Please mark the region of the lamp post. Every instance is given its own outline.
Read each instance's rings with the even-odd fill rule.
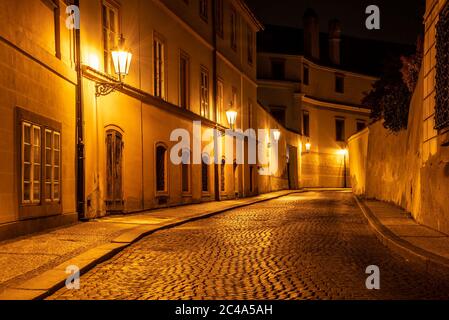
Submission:
[[[226,116],[231,129],[232,131],[233,129],[234,131],[238,113],[237,112],[235,109],[232,108],[227,111],[226,112]],[[238,192],[236,192],[236,184],[238,184],[238,181],[236,181],[235,176],[235,170],[238,170],[237,166],[233,168],[234,182],[234,191],[235,195],[237,193],[238,195]]]
[[[98,82],[96,85],[96,97],[105,96],[111,93],[116,90],[123,88],[123,82],[124,78],[128,75],[131,62],[132,58],[132,54],[130,50],[125,47],[125,40],[122,34],[119,40],[119,45],[113,49],[111,54],[115,73],[118,75],[118,81],[106,82]]]
[[[269,177],[270,193],[272,190],[272,182],[271,184],[272,178],[272,169],[271,164],[272,166],[271,156],[272,158],[271,139],[269,143],[268,141],[267,147],[269,150],[269,166],[268,164],[269,172]],[[270,132],[273,138],[277,146],[277,144],[280,139],[281,133],[279,129],[271,129]],[[277,157],[277,161],[276,164],[279,165],[279,160]],[[278,146],[276,149],[277,155],[278,157]]]
[[[347,149],[345,149],[344,156],[344,188],[347,188],[347,172],[346,163]]]

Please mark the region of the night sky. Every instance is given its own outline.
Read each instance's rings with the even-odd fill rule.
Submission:
[[[319,16],[321,31],[327,33],[328,25],[328,21],[333,18],[337,18],[341,21],[343,34],[350,36],[402,43],[415,44],[417,36],[422,31],[423,27],[422,22],[425,10],[425,0],[246,0],[247,3],[261,21],[265,24],[270,24],[302,28],[303,24],[302,17],[307,7],[313,8]],[[371,4],[379,6],[381,18],[381,30],[367,30],[365,26],[365,21],[368,15],[365,12],[366,7]]]

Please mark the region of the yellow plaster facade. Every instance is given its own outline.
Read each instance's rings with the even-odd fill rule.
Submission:
[[[84,209],[83,218],[97,218],[113,212],[135,212],[155,208],[215,200],[215,185],[220,186],[219,199],[230,199],[299,186],[301,136],[283,127],[258,103],[256,71],[256,34],[262,27],[242,0],[218,1],[216,52],[214,46],[212,1],[198,0],[126,0],[80,0],[81,26],[80,34],[81,76],[85,174],[84,199],[76,199],[77,167],[76,101],[77,83],[75,46],[75,31],[66,28],[66,2],[57,0],[37,0],[21,1],[5,0],[0,3],[0,129],[3,134],[0,162],[0,203],[0,239],[29,233],[78,220],[77,200]],[[169,139],[173,130],[183,128],[193,137],[193,121],[201,121],[203,134],[209,127],[224,130],[229,127],[225,112],[232,108],[238,112],[236,129],[278,129],[281,133],[279,144],[280,168],[269,176],[259,176],[260,164],[218,165],[218,176],[213,165],[192,164],[187,167],[172,164],[169,159],[170,150],[177,143]],[[40,143],[33,154],[43,163],[36,161],[30,164],[42,172],[40,185],[35,178],[34,188],[42,192],[33,196],[33,204],[24,204],[21,198],[23,191],[23,159],[23,148],[21,120],[26,120],[40,128],[61,137],[60,146],[47,147],[46,136],[42,133]],[[101,82],[112,82],[116,77],[107,60],[121,33],[133,55],[130,69],[122,87],[106,96],[96,96],[96,85]],[[60,151],[60,177],[57,181],[57,162],[46,165],[46,151],[55,160]],[[214,100],[214,57],[216,53],[216,79],[222,84],[217,93],[217,107]],[[51,175],[38,165],[53,167]],[[51,195],[43,188],[48,178]],[[62,193],[57,197],[57,183]],[[187,101],[182,93],[187,92]]]

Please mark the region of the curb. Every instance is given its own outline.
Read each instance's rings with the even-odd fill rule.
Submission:
[[[68,260],[54,268],[46,271],[39,275],[26,281],[18,286],[4,290],[0,295],[0,300],[42,300],[64,287],[68,274],[65,273],[65,268],[70,265],[74,265],[79,266],[80,274],[84,274],[97,265],[110,259],[118,253],[145,237],[150,235],[156,232],[176,227],[191,222],[211,217],[222,213],[251,205],[268,201],[295,194],[305,192],[302,190],[295,190],[284,194],[234,205],[226,208],[175,221],[162,226],[143,226],[137,227],[125,232],[110,242],[91,249],[83,253]]]
[[[369,207],[365,204],[363,200],[354,195],[354,198],[369,224],[374,231],[378,239],[387,247],[396,253],[400,255],[407,261],[412,261],[419,264],[428,271],[438,272],[442,271],[447,272],[449,271],[449,259],[440,256],[416,246],[398,236],[382,224]]]

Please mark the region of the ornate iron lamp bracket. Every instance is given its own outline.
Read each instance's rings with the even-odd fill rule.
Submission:
[[[105,96],[113,92],[113,91],[120,90],[123,88],[123,83],[121,82],[99,82],[101,83],[97,83],[95,87],[96,91],[96,97]]]

